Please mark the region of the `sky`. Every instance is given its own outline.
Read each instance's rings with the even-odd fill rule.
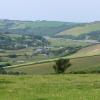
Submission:
[[[47,20],[58,21],[75,22],[85,22],[100,21],[100,0],[0,0],[0,19],[4,19],[19,20]]]

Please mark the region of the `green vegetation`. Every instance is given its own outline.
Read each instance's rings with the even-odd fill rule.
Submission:
[[[3,100],[99,100],[100,96],[100,75],[91,74],[81,75],[73,75],[69,74],[71,75],[48,75],[38,76],[40,75],[34,76],[0,76],[0,99]]]
[[[51,44],[52,46],[61,47],[78,47],[79,46],[84,47],[90,45],[91,45],[91,43],[82,41],[74,41],[69,39],[59,38],[49,38],[48,40]]]
[[[69,68],[71,66],[70,61],[69,59],[60,59],[56,61],[54,66],[53,67],[53,68],[57,74],[64,74],[67,68]]]
[[[35,35],[20,35],[11,33],[13,34],[12,37],[10,32],[10,34],[8,33],[9,34],[4,33],[2,34],[1,32],[0,37],[0,49],[13,50],[17,50],[30,47],[32,47],[36,46],[34,47],[39,46],[37,47],[42,46],[44,46],[49,44],[47,40],[41,36]]]
[[[2,33],[6,32],[8,35],[9,31],[10,33],[25,34],[23,35],[28,34],[28,35],[30,34],[35,35],[39,35],[44,36],[42,35],[50,36],[54,35],[67,29],[69,29],[78,25],[81,25],[77,23],[64,22],[54,21],[44,21],[46,20],[41,21],[37,20],[39,21],[21,21],[15,20],[17,21],[11,20],[0,20],[0,32]]]
[[[59,35],[67,35],[78,36],[84,34],[89,33],[93,31],[100,31],[100,22],[92,22],[94,23],[90,23],[86,24],[83,26],[76,27],[65,31],[58,34]]]
[[[100,69],[100,56],[89,56],[91,57],[86,57],[74,58],[70,59],[71,66],[66,70],[66,73],[83,72],[88,73],[96,72],[94,73],[99,73]],[[49,60],[42,62],[36,62],[38,63],[34,62],[25,64],[16,65],[5,69],[8,71],[17,72],[15,71],[19,72],[23,72],[27,74],[53,74],[55,73],[52,67],[55,63],[54,61],[58,59],[51,59],[53,60]]]
[[[0,75],[0,89],[0,100],[99,100],[100,96],[100,74],[99,76],[100,70],[100,44],[96,44],[100,41],[100,22],[86,23],[71,23],[67,22],[49,21],[44,21],[46,20],[40,21],[22,21],[4,20],[0,20]],[[59,74],[61,75],[56,75],[55,72]]]
[[[76,53],[71,55],[70,57],[80,57],[89,56],[96,55],[100,55],[100,44],[94,44],[96,45],[92,45],[85,48],[81,49],[77,52]]]

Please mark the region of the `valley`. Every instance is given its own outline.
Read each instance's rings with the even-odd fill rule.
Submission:
[[[4,21],[0,21],[0,99],[5,100],[23,100],[21,99],[28,100],[66,100],[66,98],[69,100],[81,100],[80,98],[88,100],[98,100],[99,97],[100,99],[99,92],[99,88],[100,60],[100,43],[99,39],[100,37],[99,22],[91,23],[79,23],[57,22],[40,21],[32,22],[22,22],[18,21],[2,20]],[[69,59],[71,64],[69,68],[63,73],[65,74],[56,74],[53,68],[54,64],[60,59]],[[95,91],[92,94],[91,91]],[[11,25],[8,27],[9,23]]]

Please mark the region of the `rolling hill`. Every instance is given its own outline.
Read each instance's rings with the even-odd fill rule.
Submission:
[[[89,24],[84,24],[84,26],[80,26],[72,28],[68,30],[66,30],[62,32],[58,33],[58,35],[61,35],[59,36],[64,35],[69,35],[76,36],[76,37],[80,35],[89,33],[95,31],[100,31],[100,21],[95,21],[97,22],[87,23]]]
[[[100,44],[95,44],[84,48],[80,50],[74,54],[69,57],[80,57],[89,56],[96,55],[100,55]]]
[[[46,36],[50,35],[51,36],[63,31],[67,29],[69,29],[78,25],[82,25],[79,23],[66,22],[54,21],[48,21],[44,20],[40,21],[41,20],[33,21],[27,21],[11,20],[0,20],[0,32],[2,33],[6,32],[7,33],[11,33],[24,34],[28,34],[39,35],[43,36],[44,35],[48,35]]]

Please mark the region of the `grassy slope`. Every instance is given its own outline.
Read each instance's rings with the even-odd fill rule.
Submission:
[[[77,36],[82,34],[87,33],[94,31],[100,30],[100,22],[92,22],[94,23],[90,23],[83,26],[73,28],[60,33],[57,35],[70,35]]]
[[[100,70],[100,56],[94,56],[92,57],[87,57],[81,58],[71,59],[71,65],[72,63],[71,67],[66,71],[69,72],[84,71],[93,71]],[[28,74],[49,74],[54,73],[54,71],[52,67],[54,64],[54,62],[45,62],[47,63],[36,64],[32,63],[34,64],[27,64],[25,67],[25,65],[21,67],[20,65],[20,67],[12,68],[7,68],[6,70],[10,71],[14,71],[17,72],[15,71],[24,72]]]
[[[91,74],[89,75],[52,75],[34,76],[0,76],[0,100],[99,100],[100,98],[100,75],[95,75]]]
[[[96,44],[96,45],[89,46],[80,50],[76,53],[70,56],[71,57],[78,57],[87,56],[96,55],[100,55],[100,44]]]
[[[66,39],[58,38],[49,38],[48,40],[51,44],[53,46],[58,46],[67,47],[71,47],[84,46],[82,47],[92,44],[90,43],[89,43],[81,41],[74,41]]]

